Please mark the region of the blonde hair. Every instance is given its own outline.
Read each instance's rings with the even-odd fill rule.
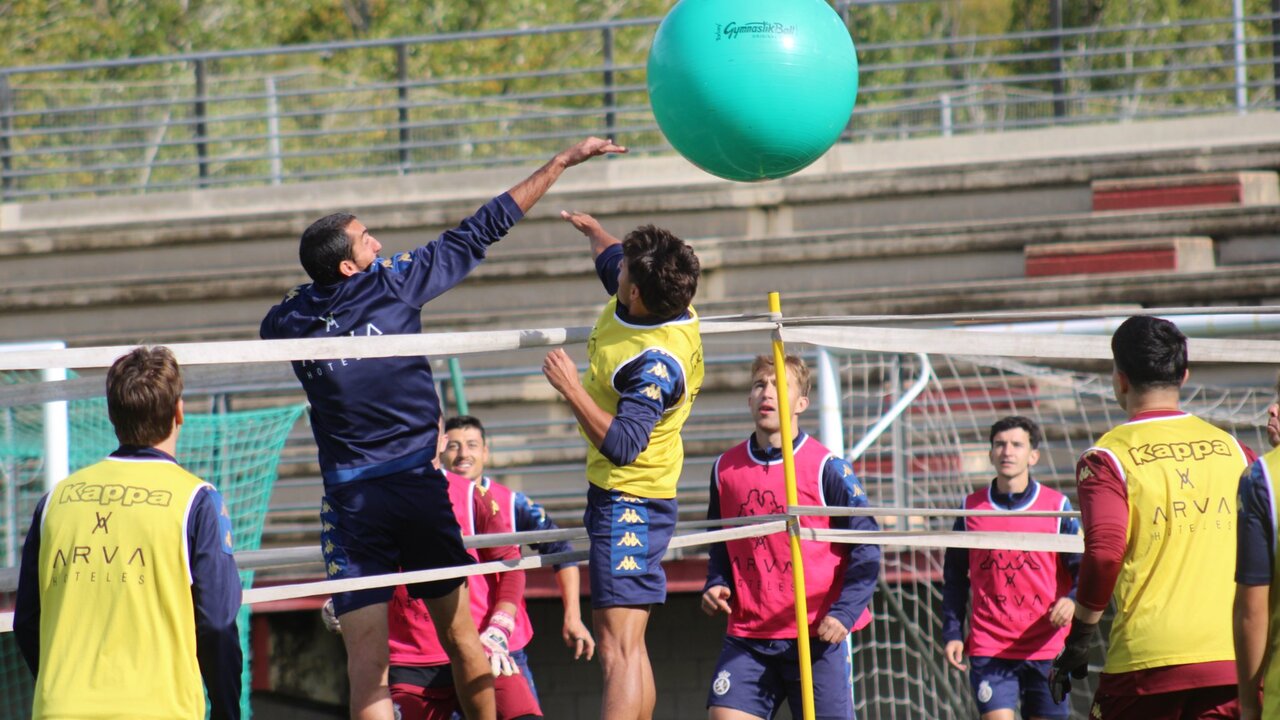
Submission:
[[[808,366],[800,356],[787,354],[784,361],[787,370],[795,376],[797,387],[788,387],[795,398],[808,397],[811,387],[811,375]],[[752,379],[760,372],[767,369],[776,372],[774,358],[770,355],[758,355],[753,361],[751,368]]]

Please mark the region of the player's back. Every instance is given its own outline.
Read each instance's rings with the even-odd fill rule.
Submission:
[[[1239,478],[1247,465],[1247,454],[1233,436],[1188,413],[1169,413],[1135,419],[1108,432],[1084,456],[1100,452],[1119,472],[1128,494],[1130,538],[1114,596],[1117,607],[1104,673],[1117,673],[1173,665],[1234,660],[1231,617],[1234,589],[1236,494]],[[1081,485],[1089,481],[1082,470]]]
[[[37,718],[84,718],[203,717],[205,704],[197,657],[195,611],[192,595],[186,523],[190,507],[206,483],[169,461],[128,461],[111,458],[81,470],[60,483],[48,497],[42,520],[39,565],[40,601],[40,667],[36,682],[33,716]]]

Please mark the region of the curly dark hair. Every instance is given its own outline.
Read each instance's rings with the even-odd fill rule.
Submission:
[[[644,225],[628,233],[622,244],[625,262],[631,282],[638,288],[641,298],[649,312],[661,318],[673,318],[686,311],[695,296],[700,272],[700,263],[692,248],[682,240],[670,232],[652,225]]]

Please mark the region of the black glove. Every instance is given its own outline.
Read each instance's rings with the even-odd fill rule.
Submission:
[[[1072,622],[1071,629],[1066,639],[1064,648],[1054,661],[1048,679],[1051,693],[1055,703],[1061,703],[1071,692],[1071,677],[1082,679],[1088,675],[1088,655],[1098,630],[1098,623],[1084,623],[1077,619]]]

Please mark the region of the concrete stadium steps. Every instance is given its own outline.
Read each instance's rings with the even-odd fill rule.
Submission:
[[[1094,182],[1193,174],[1223,174],[1280,169],[1280,122],[1265,114],[838,146],[805,172],[769,184],[745,185],[713,179],[673,157],[615,159],[574,168],[469,281],[430,305],[433,326],[522,325],[513,309],[527,306],[529,297],[594,308],[600,299],[582,239],[555,216],[561,207],[591,211],[616,232],[654,219],[695,240],[707,268],[700,304],[724,302],[730,307],[766,285],[785,291],[1019,278],[1022,251],[1028,245],[1184,236],[1213,236],[1223,264],[1266,257],[1278,226],[1275,205],[1091,213]],[[296,262],[296,236],[310,220],[339,206],[355,210],[376,232],[389,252],[413,246],[462,218],[499,188],[510,185],[529,171],[525,168],[320,183],[272,188],[243,188],[0,206],[1,336],[14,339],[61,336],[78,345],[105,342],[253,337],[263,310],[304,278]]]
[[[1064,284],[1024,278],[1024,252],[1029,248],[1064,243],[1089,243],[1189,236],[1213,237],[1224,263],[1237,256],[1243,261],[1280,261],[1280,244],[1266,244],[1280,226],[1280,205],[1039,216],[1019,219],[929,223],[763,237],[692,238],[705,268],[698,304],[704,315],[759,311],[762,288],[781,290],[792,302],[832,304],[820,297],[853,303],[847,311],[827,309],[822,313],[858,313],[858,293],[871,292],[882,299],[883,312],[921,312],[918,299],[943,292],[947,308],[959,311],[1001,308],[984,296],[995,279],[1002,285],[994,295],[1060,287],[1061,300],[1040,292],[1014,301],[1020,308],[1081,303],[1079,290],[1095,283],[1108,284],[1113,301],[1184,303],[1180,296],[1148,292],[1126,297],[1125,283],[1095,277],[1069,279]],[[77,344],[254,337],[262,315],[289,287],[306,279],[294,259],[278,264],[249,264],[229,269],[210,268],[170,270],[152,268],[143,252],[131,273],[61,273],[58,260],[44,259],[54,276],[16,276],[0,288],[0,336],[19,339],[56,336]],[[517,249],[501,245],[463,284],[429,304],[425,314],[427,327],[460,330],[590,323],[603,297],[591,263],[583,249]],[[1249,267],[1226,265],[1216,270],[1181,274],[1189,291],[1203,301],[1220,290],[1195,287],[1206,275],[1229,280],[1237,272],[1249,278],[1224,299],[1247,301],[1279,295],[1264,278],[1251,276]],[[914,299],[881,292],[883,288],[912,286]]]
[[[582,239],[556,216],[560,208],[592,212],[614,233],[653,220],[692,240],[706,268],[697,303],[703,316],[762,312],[765,290],[780,290],[787,315],[901,314],[1120,305],[1262,304],[1280,299],[1280,204],[1231,205],[1092,211],[1096,181],[1280,169],[1280,122],[1275,114],[1263,114],[837,146],[828,156],[797,176],[761,185],[727,183],[701,173],[677,157],[604,159],[572,170],[466,282],[428,305],[423,320],[428,331],[590,325],[603,299]],[[297,237],[310,220],[338,209],[354,210],[380,239],[387,255],[434,237],[533,169],[526,168],[0,206],[0,336],[10,340],[60,337],[75,345],[253,338],[265,310],[305,278],[297,262]],[[511,369],[538,367],[544,350],[463,357],[465,370],[491,374],[468,382],[471,410],[494,425],[499,475],[548,503],[561,519],[572,522],[585,494],[580,465],[583,449],[568,412],[538,375],[516,376]],[[715,356],[747,357],[769,346],[759,337],[708,337],[709,375],[687,431],[689,459],[681,485],[687,515],[701,513],[711,458],[746,435],[745,365],[712,366]],[[1182,274],[1131,273],[1029,279],[1025,275],[1025,248],[1061,243],[1140,241],[1173,237],[1212,238],[1217,268]],[[267,527],[272,544],[314,543],[321,490],[309,429],[300,423],[288,447]],[[966,448],[958,461],[979,480],[985,473],[982,448]],[[864,461],[868,482],[884,483],[884,457]],[[1088,430],[1069,428],[1073,440]]]

